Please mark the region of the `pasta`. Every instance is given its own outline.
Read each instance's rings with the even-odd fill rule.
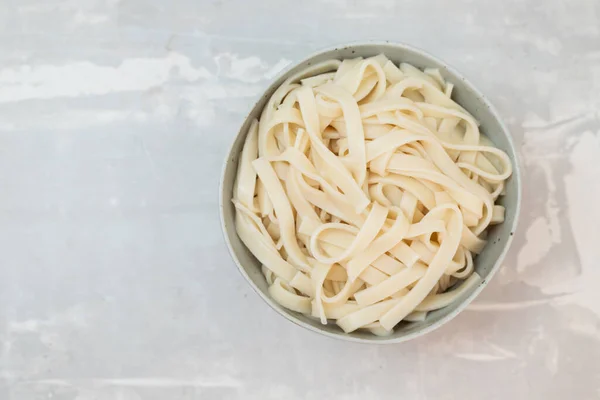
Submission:
[[[495,202],[504,192],[504,183],[512,172],[511,159],[481,134],[476,120],[451,98],[453,87],[436,69],[420,70],[408,64],[395,65],[383,55],[364,59],[330,60],[312,66],[286,80],[269,99],[259,119],[252,122],[242,150],[232,201],[236,208],[236,230],[242,241],[260,262],[272,298],[285,308],[319,319],[324,324],[334,322],[346,332],[364,329],[376,335],[389,335],[400,321],[424,321],[428,312],[447,306],[482,280],[474,269],[473,259],[484,247],[487,227],[504,221],[504,207]]]

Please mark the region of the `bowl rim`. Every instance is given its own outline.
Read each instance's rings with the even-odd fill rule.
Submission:
[[[225,224],[224,211],[224,204],[231,199],[224,199],[224,186],[225,176],[235,144],[239,136],[245,133],[240,130],[233,137],[227,151],[222,167],[219,188],[219,210],[222,233],[231,257],[236,265],[237,269],[254,291],[273,310],[278,314],[298,326],[327,337],[343,341],[367,344],[393,344],[405,342],[422,336],[435,330],[452,320],[470,304],[488,284],[499,269],[512,243],[514,235],[508,235],[503,248],[483,282],[479,285],[450,313],[431,324],[426,326],[419,330],[399,337],[378,337],[368,338],[351,336],[342,332],[334,333],[318,328],[306,323],[280,308],[269,296],[257,287],[241,264],[227,234],[228,229]],[[521,210],[522,187],[519,154],[515,146],[512,135],[494,106],[486,96],[457,70],[446,62],[422,49],[405,43],[385,40],[365,40],[363,41],[354,41],[326,47],[313,52],[300,60],[291,63],[268,82],[266,88],[259,93],[242,122],[243,126],[268,89],[276,82],[286,76],[296,67],[303,64],[324,53],[350,47],[391,46],[412,52],[443,65],[448,72],[463,81],[464,85],[488,108],[492,116],[496,120],[507,140],[508,144],[514,155],[512,177],[516,182],[516,201],[514,215],[510,232],[514,233],[517,229]]]

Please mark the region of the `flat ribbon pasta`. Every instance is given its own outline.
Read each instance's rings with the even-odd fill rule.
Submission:
[[[504,193],[505,181],[512,175],[512,164],[506,153],[496,147],[480,132],[478,122],[452,98],[453,87],[437,69],[420,70],[406,63],[397,66],[381,54],[374,57],[324,61],[290,77],[272,95],[258,120],[252,121],[241,152],[233,199],[236,210],[236,229],[242,241],[259,261],[273,299],[287,309],[316,318],[324,324],[334,321],[345,333],[363,329],[379,336],[389,335],[401,321],[416,322],[426,320],[428,312],[445,307],[467,294],[481,281],[474,265],[474,256],[484,250],[487,227],[504,222],[504,206],[495,203]]]

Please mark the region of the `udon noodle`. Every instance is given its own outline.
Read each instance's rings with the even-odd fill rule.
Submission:
[[[320,319],[323,324],[333,321],[346,332],[366,329],[377,335],[389,335],[400,321],[422,321],[428,312],[447,306],[482,281],[474,269],[473,257],[484,248],[487,227],[504,221],[504,207],[495,203],[512,171],[510,158],[480,133],[477,121],[462,107],[451,99],[453,84],[445,80],[437,69],[420,70],[408,64],[395,65],[382,54],[368,59],[329,60],[313,66],[287,79],[272,95],[258,120],[253,121],[247,134],[240,159],[233,200],[236,210],[236,230],[242,241],[259,261],[273,299],[287,309]]]

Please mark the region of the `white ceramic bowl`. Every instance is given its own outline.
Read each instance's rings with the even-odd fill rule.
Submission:
[[[484,96],[459,73],[445,63],[422,51],[403,44],[384,42],[352,43],[324,50],[310,56],[288,69],[273,81],[254,105],[238,132],[225,160],[220,189],[220,214],[224,236],[233,259],[242,275],[263,300],[282,316],[298,325],[315,332],[339,339],[358,342],[373,343],[398,343],[420,336],[439,327],[453,318],[474,299],[497,271],[511,243],[517,224],[519,214],[521,194],[520,172],[515,149],[511,136],[494,108]],[[396,327],[393,334],[387,337],[378,337],[368,332],[358,331],[346,335],[336,324],[321,325],[320,321],[286,309],[272,300],[267,291],[267,283],[261,272],[260,264],[253,256],[237,236],[234,223],[235,209],[231,202],[238,161],[246,134],[252,120],[259,117],[264,106],[276,89],[291,75],[313,64],[332,58],[343,59],[374,56],[381,53],[385,54],[393,63],[407,62],[422,69],[428,67],[439,69],[443,77],[454,84],[453,99],[471,113],[481,123],[480,130],[491,139],[497,147],[506,152],[512,161],[514,170],[512,177],[506,182],[506,196],[501,196],[498,202],[506,207],[505,222],[490,228],[486,248],[475,258],[475,269],[482,278],[481,283],[468,293],[449,306],[429,313],[423,322],[402,323]]]

